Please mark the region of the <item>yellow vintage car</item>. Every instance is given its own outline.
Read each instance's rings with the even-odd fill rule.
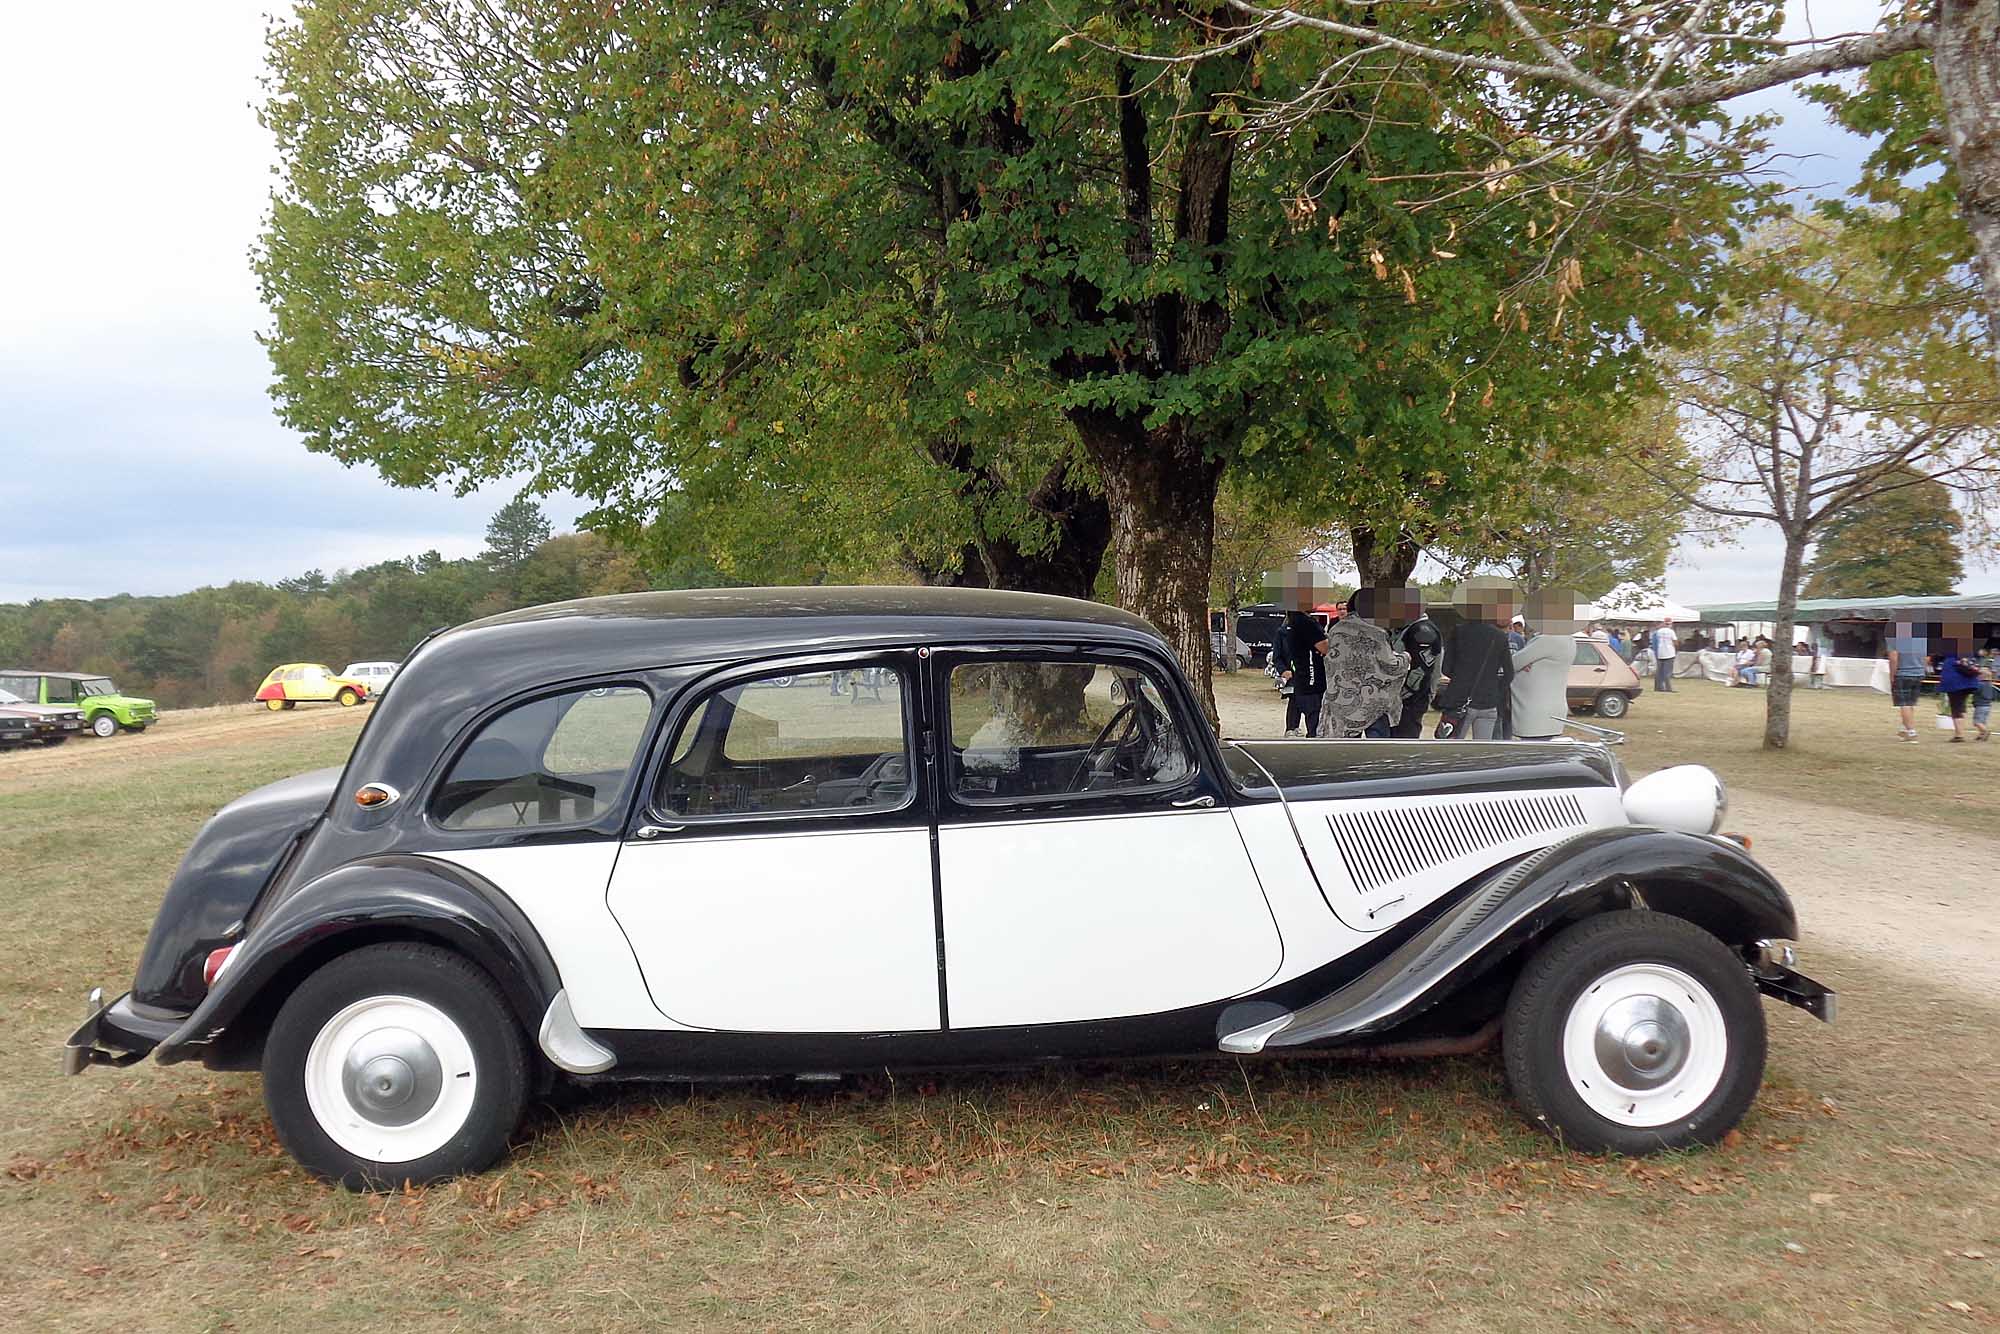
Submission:
[[[343,707],[351,707],[369,699],[369,687],[365,682],[335,674],[328,666],[318,663],[289,663],[274,668],[263,681],[254,698],[273,711],[292,708],[299,702],[334,702]]]

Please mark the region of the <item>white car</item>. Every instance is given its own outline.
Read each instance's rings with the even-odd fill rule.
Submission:
[[[398,672],[400,663],[391,661],[364,661],[351,663],[339,674],[343,677],[361,681],[367,685],[370,699],[377,699],[387,691],[391,682]]]
[[[1162,1056],[1262,1057],[1343,1049],[1437,1055],[1502,1042],[1512,1090],[1532,1121],[1577,1149],[1639,1153],[1715,1142],[1740,1120],[1761,1085],[1767,1036],[1760,992],[1831,1018],[1833,993],[1791,969],[1796,914],[1782,887],[1721,826],[1724,793],[1710,771],[1690,765],[1631,782],[1604,747],[1573,742],[1219,741],[1163,638],[1142,619],[1090,602],[989,590],[788,588],[634,594],[510,612],[431,638],[408,661],[409,696],[372,717],[345,766],[274,783],[227,806],[202,828],[171,882],[127,996],[92,1003],[66,1054],[69,1071],[141,1059],[259,1070],[279,1138],[313,1172],[359,1187],[426,1181],[486,1167],[507,1149],[530,1091],[558,1080],[720,1079]]]

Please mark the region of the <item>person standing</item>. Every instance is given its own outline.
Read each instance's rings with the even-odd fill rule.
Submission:
[[[1607,643],[1622,661],[1629,662],[1630,655],[1627,651],[1627,647],[1621,632],[1613,627],[1607,634]]]
[[[1678,639],[1672,627],[1672,617],[1664,617],[1657,628],[1651,632],[1650,642],[1655,662],[1654,689],[1656,693],[1674,691],[1673,676],[1676,656],[1678,651]]]
[[[1512,736],[1522,740],[1551,740],[1563,731],[1568,715],[1566,692],[1569,671],[1576,659],[1572,600],[1564,593],[1545,589],[1530,597],[1527,626],[1533,632],[1522,647],[1512,653],[1513,676],[1510,687]]]
[[[1975,665],[1979,679],[1973,694],[1973,723],[1977,734],[1975,740],[1984,742],[1990,739],[1989,721],[1996,694],[2000,694],[2000,654],[1996,654],[1994,645],[1990,642],[1976,660]]]
[[[1944,642],[1945,650],[1939,661],[1939,690],[1947,698],[1953,732],[1952,743],[1965,742],[1964,727],[1967,709],[1980,683],[1979,667],[1966,651],[1970,646],[1969,632],[1965,637],[1947,636]]]
[[[1409,609],[1416,617],[1406,624],[1400,635],[1400,645],[1409,658],[1409,667],[1403,686],[1401,719],[1389,729],[1389,736],[1413,740],[1421,737],[1426,715],[1436,688],[1439,665],[1442,659],[1444,642],[1442,632],[1423,606],[1418,590],[1392,590],[1392,597],[1409,594]]]
[[[1891,682],[1892,703],[1900,718],[1899,737],[1913,744],[1918,743],[1919,736],[1914,723],[1914,712],[1927,664],[1927,645],[1924,637],[1915,633],[1911,622],[1896,622],[1887,643]]]
[[[1513,670],[1506,632],[1502,629],[1511,613],[1511,592],[1496,588],[1471,588],[1458,604],[1463,618],[1446,637],[1441,679],[1446,687],[1439,697],[1439,710],[1455,725],[1452,734],[1459,739],[1502,740],[1508,735],[1502,713],[1507,704]]]
[[[1285,623],[1272,650],[1272,659],[1278,670],[1281,691],[1286,697],[1285,736],[1318,736],[1327,681],[1325,655],[1327,647],[1326,630],[1301,607],[1287,611]]]
[[[1376,589],[1365,587],[1357,590],[1346,602],[1346,612],[1328,628],[1326,643],[1327,714],[1324,734],[1339,738],[1359,738],[1380,721],[1382,737],[1401,720],[1403,684],[1410,665],[1408,654],[1395,646],[1379,623],[1385,609]]]

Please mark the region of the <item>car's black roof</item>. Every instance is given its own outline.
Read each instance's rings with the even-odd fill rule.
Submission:
[[[1166,651],[1159,633],[1144,619],[1110,606],[1069,598],[986,589],[805,586],[690,590],[625,594],[550,604],[494,615],[441,633],[412,652],[356,748],[353,764],[410,782],[472,715],[504,699],[568,681],[738,660],[832,653],[889,645],[1010,642],[1085,643]]]

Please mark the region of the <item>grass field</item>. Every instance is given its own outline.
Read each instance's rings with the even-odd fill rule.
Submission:
[[[1450,1330],[1994,1328],[2000,1305],[2000,1008],[1829,954],[1812,963],[1845,994],[1838,1028],[1771,1006],[1772,1062],[1766,1090],[1741,1132],[1716,1151],[1632,1163],[1567,1155],[1517,1121],[1493,1058],[1376,1066],[1212,1063],[853,1083],[829,1090],[776,1085],[590,1093],[537,1109],[504,1166],[481,1178],[383,1198],[348,1195],[305,1179],[275,1145],[254,1077],[148,1065],[59,1079],[56,1054],[89,982],[124,987],[172,864],[213,807],[253,784],[342,758],[351,727],[287,728],[290,715],[195,748],[130,749],[112,762],[0,767],[0,1002],[12,1019],[0,1038],[0,1326],[81,1329],[777,1326],[1185,1329],[1252,1326]],[[1691,690],[1634,711],[1634,767],[1698,757],[1742,784],[1792,782],[1793,769],[1764,765],[1735,715],[1757,699]],[[1842,801],[1936,801],[1961,775],[1937,752],[1874,743],[1887,709],[1836,713],[1852,743],[1791,754],[1848,775],[1827,792]],[[1987,747],[1959,746],[1947,757],[1991,765]]]

